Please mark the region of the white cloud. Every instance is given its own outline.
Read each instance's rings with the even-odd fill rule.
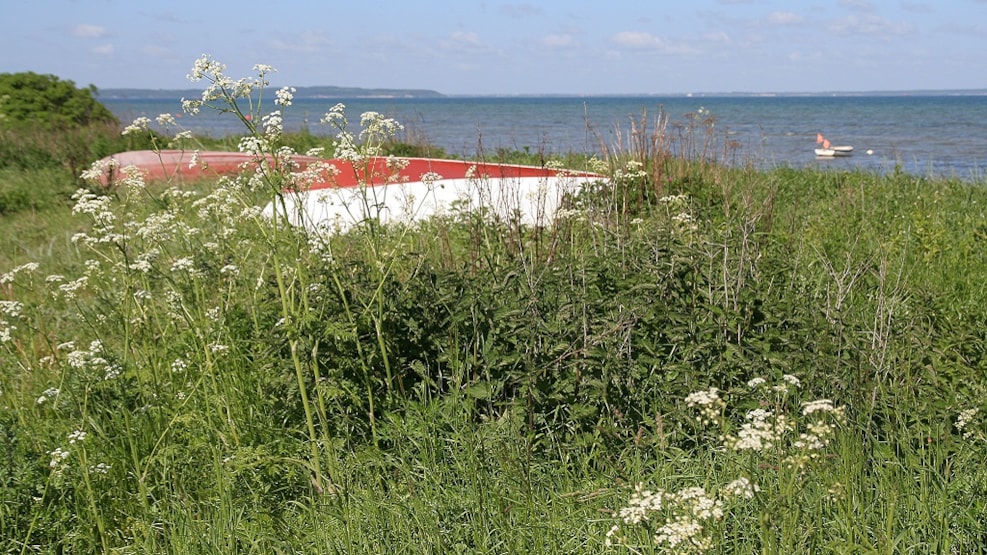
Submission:
[[[803,17],[797,14],[789,12],[773,12],[768,17],[768,22],[773,25],[793,25],[802,23],[805,19]]]
[[[566,34],[554,34],[552,35],[547,35],[541,39],[541,43],[545,46],[553,48],[563,48],[577,45],[577,41],[570,35]]]
[[[733,42],[731,38],[726,32],[718,31],[714,32],[705,33],[702,38],[707,42],[723,44],[729,44]]]
[[[611,40],[618,45],[629,48],[644,50],[653,50],[668,54],[690,54],[697,51],[684,43],[674,43],[665,39],[646,32],[630,31],[624,31],[611,36]]]
[[[78,24],[72,30],[72,35],[79,38],[99,38],[105,36],[107,33],[107,29],[101,26],[89,24]]]
[[[172,53],[171,49],[158,45],[146,45],[141,48],[141,52],[150,56],[155,57],[162,57],[168,55]]]
[[[110,44],[105,44],[96,47],[92,49],[92,52],[99,55],[112,55],[115,51],[114,45]]]
[[[457,52],[468,51],[473,53],[486,52],[491,50],[480,38],[476,32],[468,31],[457,31],[452,33],[447,37],[439,42],[442,49]]]
[[[916,29],[909,23],[895,23],[873,14],[868,14],[863,16],[850,15],[830,25],[828,30],[838,35],[874,35],[881,36],[910,34]]]
[[[482,44],[477,33],[473,32],[456,31],[450,35],[449,40],[454,43],[475,46],[481,46]]]
[[[839,5],[844,8],[858,10],[864,12],[873,12],[874,9],[872,4],[866,0],[839,0]]]
[[[275,39],[270,42],[271,47],[277,50],[292,52],[310,53],[319,51],[332,44],[331,40],[323,31],[305,31],[293,37],[290,41],[279,39]]]
[[[623,31],[613,36],[612,40],[619,45],[636,48],[657,48],[665,45],[665,41],[659,37],[657,37],[646,32]]]

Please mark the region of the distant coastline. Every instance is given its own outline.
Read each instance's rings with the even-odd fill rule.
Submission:
[[[296,87],[295,98],[302,99],[396,99],[400,98],[415,99],[442,98],[650,98],[717,98],[852,97],[967,96],[987,96],[987,89],[912,90],[894,91],[831,91],[809,92],[689,92],[667,93],[609,93],[591,94],[569,93],[519,94],[448,94],[426,89],[395,89],[325,86]],[[202,93],[201,89],[161,89],[109,88],[98,90],[98,98],[102,100],[172,100],[178,98],[198,98]]]
[[[442,98],[447,96],[436,91],[421,89],[393,89],[326,86],[312,86],[308,87],[296,87],[295,98],[303,99],[329,99],[338,98],[342,99],[363,98]],[[101,100],[172,100],[178,98],[199,98],[202,93],[202,89],[148,89],[126,88],[98,89],[97,98]],[[274,88],[268,88],[268,94],[273,94]]]

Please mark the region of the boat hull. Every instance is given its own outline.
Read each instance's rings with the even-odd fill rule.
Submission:
[[[567,198],[589,185],[604,180],[603,175],[587,172],[577,172],[530,166],[422,158],[371,158],[355,164],[344,160],[325,161],[332,167],[332,175],[297,191],[288,192],[266,206],[263,213],[269,217],[284,217],[292,224],[331,233],[345,232],[360,222],[372,220],[385,224],[415,222],[438,216],[458,218],[470,213],[531,226],[550,226]]]
[[[124,170],[129,167],[136,168],[147,182],[158,181],[173,181],[184,182],[211,179],[238,174],[246,169],[253,170],[262,158],[247,153],[219,151],[203,151],[197,152],[182,150],[141,150],[124,152],[105,157],[97,163],[103,168],[100,180],[104,186],[111,186],[124,178]],[[297,156],[292,158],[293,162],[303,167],[321,160],[315,157]],[[268,163],[273,163],[273,157],[267,156]]]
[[[339,159],[328,160],[304,156],[292,156],[290,176],[284,192],[262,210],[267,217],[283,217],[293,225],[333,232],[344,232],[358,223],[372,219],[381,223],[412,222],[436,216],[481,212],[488,216],[535,226],[550,225],[567,196],[576,193],[589,184],[605,180],[600,174],[521,165],[425,158],[370,157],[354,161]],[[104,171],[101,178],[104,185],[111,186],[120,180],[130,166],[140,172],[145,180],[178,182],[211,179],[256,170],[263,160],[268,166],[277,163],[273,158],[233,152],[198,152],[170,150],[166,151],[133,151],[116,154],[101,161]]]
[[[819,148],[815,149],[815,153],[817,157],[824,158],[843,157],[851,155],[852,148],[850,146],[851,150],[838,150],[835,148]]]

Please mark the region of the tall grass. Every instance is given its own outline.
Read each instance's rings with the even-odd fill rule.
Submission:
[[[259,207],[280,197],[293,178],[284,162],[229,180],[195,186],[127,180],[116,190],[81,189],[69,201],[21,201],[3,224],[5,248],[0,269],[0,540],[6,552],[343,553],[562,553],[635,552],[786,553],[980,553],[987,541],[984,323],[981,209],[987,197],[982,185],[919,178],[785,169],[762,172],[722,167],[708,153],[728,151],[701,113],[693,120],[634,127],[628,140],[601,152],[610,179],[576,198],[550,227],[535,228],[465,213],[404,225],[363,224],[343,235],[317,234],[259,214]],[[233,105],[253,138],[240,144],[287,163],[279,128],[251,126],[267,115],[249,89],[225,89],[221,66],[205,58],[196,65],[217,107]],[[356,160],[386,148],[389,125],[371,115],[363,137],[339,133],[330,147]],[[25,179],[56,191],[74,185],[73,175],[7,170],[4,185],[23,192]],[[290,109],[290,97],[278,96],[277,110]]]

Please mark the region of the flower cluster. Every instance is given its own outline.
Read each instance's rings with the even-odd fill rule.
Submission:
[[[291,106],[294,94],[297,90],[296,88],[284,86],[275,93],[276,97],[275,104],[281,106]]]
[[[648,519],[649,515],[662,509],[662,500],[665,494],[663,491],[654,492],[644,489],[644,485],[640,483],[635,486],[635,490],[628,502],[627,506],[618,511],[619,518],[626,524],[637,524]]]
[[[39,264],[35,262],[29,262],[14,268],[8,272],[0,274],[0,286],[14,282],[16,277],[19,273],[31,273],[38,269]]]
[[[764,409],[756,409],[746,412],[745,420],[740,429],[735,435],[724,437],[723,442],[724,446],[735,451],[764,451],[772,448],[782,437],[786,433],[792,429],[785,415]]]
[[[626,164],[624,169],[617,169],[614,173],[614,179],[618,181],[638,179],[642,179],[647,177],[644,164],[642,162],[635,160],[629,160]]]
[[[956,424],[957,430],[961,433],[963,438],[968,440],[973,438],[978,435],[982,437],[983,432],[979,431],[976,427],[980,410],[979,408],[971,408],[960,411],[957,417]]]
[[[209,83],[202,93],[200,99],[182,99],[183,110],[188,114],[197,114],[203,106],[227,112],[236,107],[237,100],[250,97],[254,90],[261,89],[271,84],[266,75],[275,71],[273,67],[263,64],[258,64],[253,67],[257,77],[234,80],[224,74],[227,66],[204,54],[194,62],[192,71],[187,75],[187,79],[192,82],[205,81]],[[221,102],[223,106],[212,105],[217,101]]]
[[[349,129],[349,123],[345,116],[345,105],[340,103],[333,106],[321,119],[321,123],[334,127],[337,131],[336,140],[336,157],[353,162],[359,162],[366,157],[379,156],[383,154],[383,145],[389,140],[394,138],[398,132],[404,129],[402,125],[393,118],[388,118],[377,112],[371,111],[362,113],[360,122],[361,130],[357,138]]]
[[[688,407],[697,409],[699,413],[696,417],[697,421],[704,426],[719,420],[723,410],[726,406],[724,401],[719,397],[719,388],[713,387],[707,390],[694,392],[688,395],[685,400]]]
[[[685,194],[677,194],[673,195],[667,195],[658,199],[659,204],[665,207],[666,212],[671,222],[673,230],[682,233],[688,233],[693,232],[699,229],[699,223],[689,210],[689,196]]]
[[[148,132],[151,120],[147,116],[142,116],[137,118],[130,124],[126,126],[122,132],[123,135],[138,134]]]
[[[665,546],[673,551],[689,553],[701,553],[707,551],[712,545],[711,525],[723,519],[730,505],[737,500],[751,500],[760,489],[746,477],[741,477],[711,492],[700,486],[687,487],[678,491],[646,490],[643,484],[637,484],[627,504],[616,513],[622,524],[613,525],[606,534],[605,545],[627,544],[623,527],[635,526],[653,523],[657,525],[650,539],[656,546]]]
[[[18,328],[10,321],[19,317],[23,309],[23,304],[18,301],[0,300],[0,343],[5,343],[11,341],[13,332]]]
[[[98,340],[93,340],[90,344],[88,349],[78,349],[68,352],[66,356],[66,360],[71,368],[82,371],[93,371],[104,380],[112,380],[120,376],[122,369],[120,365],[107,359],[102,342]]]
[[[46,403],[50,400],[57,398],[60,392],[58,388],[51,387],[46,389],[39,397],[36,402],[37,404],[41,405]]]
[[[92,221],[92,234],[78,233],[72,237],[73,242],[79,242],[89,245],[103,243],[118,243],[125,237],[117,231],[116,226],[117,216],[112,208],[112,198],[107,195],[97,195],[86,189],[79,189],[72,197],[76,202],[72,210],[74,214],[84,214],[89,216]]]

